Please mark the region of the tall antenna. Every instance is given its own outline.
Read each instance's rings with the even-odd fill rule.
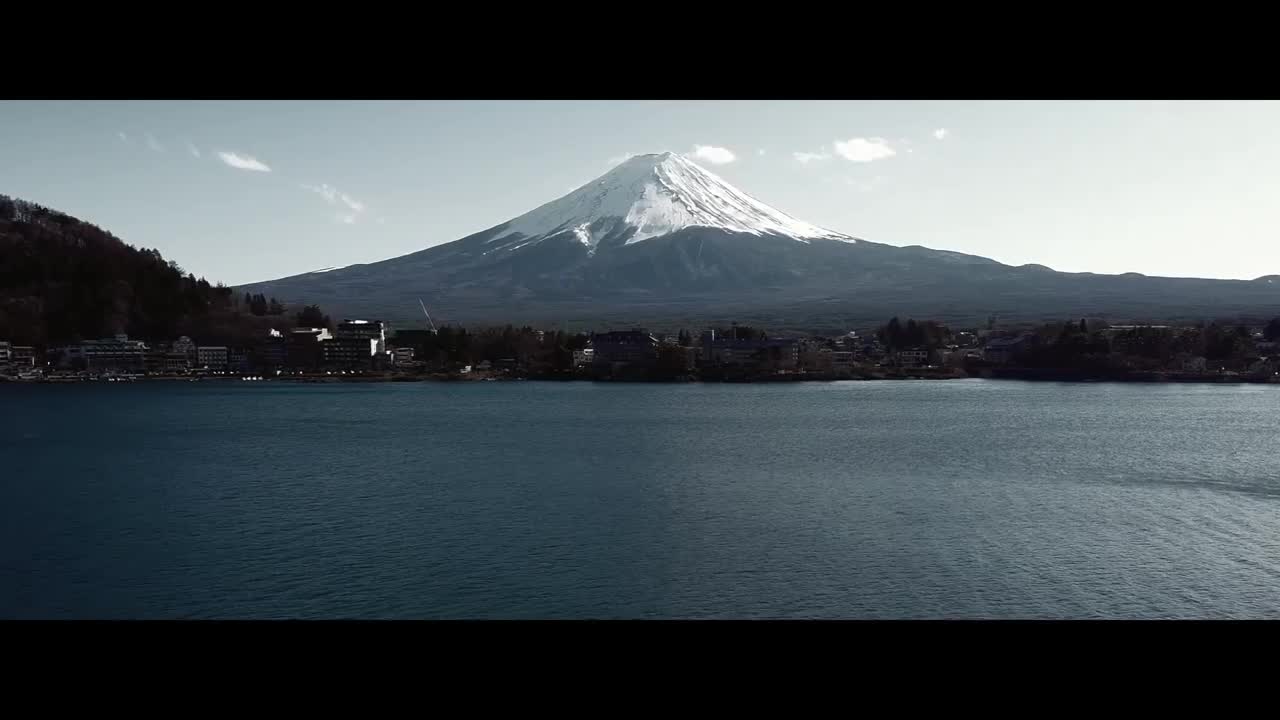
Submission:
[[[436,328],[423,302],[420,297],[419,302],[421,307],[427,319],[431,326],[432,332],[437,332]]]

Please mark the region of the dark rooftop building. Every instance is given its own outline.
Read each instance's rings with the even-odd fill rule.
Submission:
[[[730,337],[717,337],[713,330],[702,335],[702,362],[708,366],[739,367],[749,367],[779,370],[793,370],[799,365],[799,342],[793,339],[742,339]]]
[[[614,331],[594,335],[591,340],[594,351],[594,364],[610,366],[614,364],[638,365],[651,364],[656,360],[659,341],[644,329],[624,331]]]
[[[1023,334],[1016,337],[989,338],[983,350],[983,360],[999,364],[1005,364],[1011,361],[1030,346],[1030,335]]]
[[[338,325],[334,337],[339,340],[375,340],[375,353],[384,353],[386,348],[386,327],[382,321],[374,320],[347,319]]]
[[[378,340],[371,338],[335,338],[320,343],[323,363],[326,367],[346,369],[357,369],[366,370],[371,368],[376,351]]]
[[[318,367],[322,359],[322,353],[321,344],[330,338],[328,330],[323,328],[295,328],[285,337],[285,363],[288,367],[298,369],[309,369]]]

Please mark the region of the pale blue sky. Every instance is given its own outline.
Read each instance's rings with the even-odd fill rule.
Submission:
[[[385,259],[465,236],[523,213],[607,171],[625,153],[692,152],[698,145],[729,150],[732,162],[698,162],[756,198],[806,221],[877,242],[921,245],[982,255],[1013,264],[1037,262],[1061,270],[1248,279],[1280,270],[1280,102],[945,101],[325,102],[0,102],[0,193],[28,199],[94,222],[134,245],[154,247],[198,275],[232,284],[268,279],[319,268]]]

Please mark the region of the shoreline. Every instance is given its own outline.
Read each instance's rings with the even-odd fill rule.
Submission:
[[[193,383],[216,382],[315,384],[529,382],[586,382],[640,384],[764,384],[856,381],[860,382],[930,380],[935,381],[974,379],[1044,382],[1152,384],[1275,384],[1280,385],[1280,376],[1235,375],[1143,372],[1123,373],[1085,373],[1072,371],[1019,368],[1004,368],[972,373],[864,373],[851,376],[822,374],[750,377],[746,376],[731,377],[638,378],[571,376],[517,376],[440,374],[426,375],[306,376],[252,376],[260,379],[246,380],[241,376],[194,377],[176,376],[127,377],[118,379],[80,378],[48,378],[34,379],[0,378],[0,384],[34,384],[55,385],[118,382],[168,383],[183,382]]]

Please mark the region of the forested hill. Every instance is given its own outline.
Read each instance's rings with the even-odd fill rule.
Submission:
[[[0,195],[0,340],[40,346],[125,333],[139,339],[172,339],[184,334],[208,342],[230,342],[264,333],[272,320],[250,312],[231,289],[184,272],[174,261],[166,261],[157,250],[135,248],[96,226],[36,204]],[[284,312],[274,301],[272,307]]]

